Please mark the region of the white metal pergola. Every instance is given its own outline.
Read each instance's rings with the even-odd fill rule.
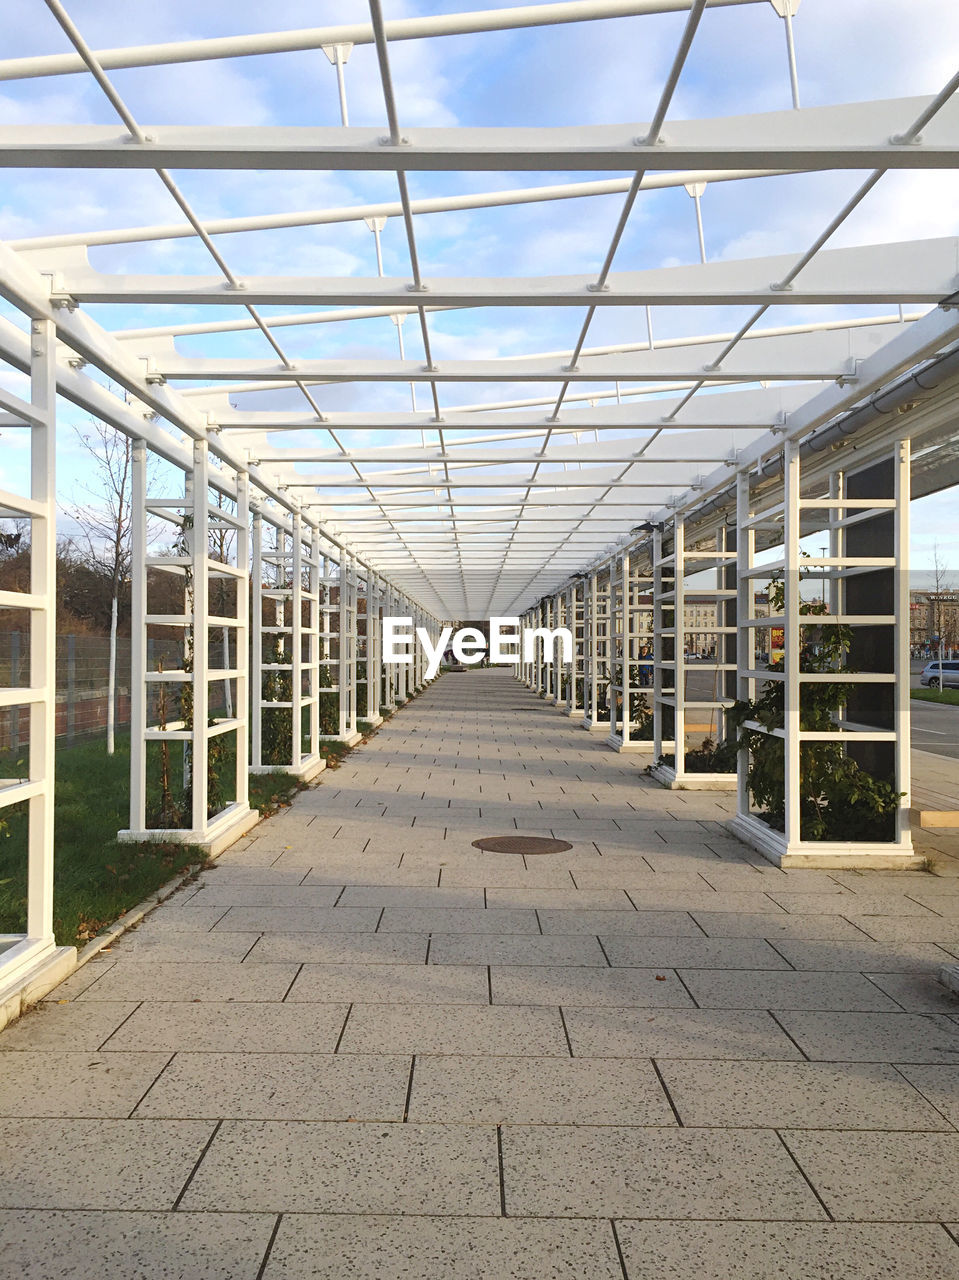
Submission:
[[[64,91],[94,81],[105,122],[0,125],[0,168],[152,174],[167,222],[79,230],[65,207],[42,233],[0,243],[0,427],[30,432],[30,492],[0,492],[0,516],[31,521],[32,588],[0,600],[31,615],[30,687],[0,690],[3,705],[31,705],[30,773],[2,787],[0,805],[30,803],[30,921],[0,958],[0,994],[52,955],[54,433],[58,395],[136,441],[133,758],[129,839],[154,833],[222,848],[250,824],[247,767],[316,773],[323,736],[348,741],[423,684],[423,666],[385,667],[377,623],[384,614],[406,614],[435,633],[443,622],[515,614],[528,626],[571,626],[580,643],[568,669],[525,663],[521,678],[623,750],[647,749],[635,723],[636,696],[647,699],[663,783],[735,788],[737,776],[688,773],[687,754],[702,719],[721,736],[727,708],[771,678],[785,682],[785,832],[770,832],[752,812],[741,759],[737,830],[779,860],[909,863],[908,499],[959,481],[954,425],[959,385],[959,235],[873,244],[837,243],[857,209],[882,199],[883,178],[898,171],[954,170],[959,160],[959,73],[929,95],[802,108],[793,22],[801,0],[584,0],[389,20],[377,0],[358,24],[95,50],[60,0],[46,0],[41,12],[64,51],[0,60],[10,94],[49,77]],[[676,39],[647,121],[627,102],[614,123],[540,126],[409,127],[393,73],[396,44],[518,31],[532,53],[548,28],[620,19],[633,40],[672,13]],[[826,847],[803,838],[799,818],[802,750],[801,539],[824,531],[830,554],[803,561],[827,580],[830,615],[870,639],[832,735],[892,779],[903,798],[893,838],[867,847]],[[336,79],[339,122],[314,118],[304,102],[298,123],[254,126],[142,122],[118,86],[145,69],[254,57],[268,75],[286,54],[311,51]],[[617,202],[593,220],[591,270],[572,260],[567,274],[454,276],[431,269],[430,218],[468,212],[495,236],[497,211],[545,209],[556,219],[581,202]],[[782,109],[742,114],[676,119],[677,90],[688,63],[735,9],[759,24],[783,23]],[[707,188],[742,192],[850,170],[855,191],[785,255],[708,260]],[[436,336],[446,322],[504,324],[561,318],[569,337],[559,349],[444,356]],[[627,234],[645,200],[682,187],[691,198],[688,262],[651,266],[638,259]],[[291,211],[272,206],[272,173],[385,175],[396,184],[391,198]],[[368,273],[316,274],[297,265],[297,236],[359,224],[371,231]],[[151,820],[147,793],[151,749],[182,741],[192,812],[177,828]],[[705,591],[714,602],[714,685],[708,697],[687,692],[684,600]],[[366,45],[375,56],[383,118],[372,126],[349,124],[350,53]],[[222,171],[258,174],[266,194],[256,214],[208,217]],[[210,742],[225,736],[235,742],[232,794],[211,806],[207,785]],[[245,237],[286,233],[285,274],[257,274]],[[775,547],[786,586],[784,614],[769,621],[755,604]],[[149,669],[148,628],[179,636],[184,661],[172,670]],[[148,454],[182,474],[182,492],[160,499],[146,491]],[[771,626],[784,631],[785,668],[773,678],[755,659]],[[150,597],[158,573],[182,580],[182,608],[158,613]],[[175,558],[149,546],[147,515],[160,515],[177,530]],[[168,716],[160,689],[190,690],[190,715]],[[382,239],[387,230],[404,251],[386,275]],[[211,713],[210,688],[230,684],[228,713]],[[650,685],[638,663],[645,637],[652,645]],[[229,555],[211,554],[215,531],[229,532]]]

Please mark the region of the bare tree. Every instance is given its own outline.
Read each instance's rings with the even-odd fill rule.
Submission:
[[[946,598],[953,590],[947,580],[949,572],[942,561],[939,545],[937,540],[933,548],[933,573],[934,577],[933,618],[934,633],[938,641],[938,660],[941,665],[944,658],[944,649],[947,643],[951,649],[953,644],[956,619],[956,610],[948,606],[954,603]]]
[[[91,501],[64,507],[80,529],[80,540],[85,558],[103,572],[110,584],[111,610],[107,718],[107,752],[113,754],[115,746],[116,671],[118,614],[122,588],[130,580],[132,553],[132,504],[133,448],[131,439],[101,421],[91,420],[87,429],[75,428],[77,437],[91,464],[90,482],[79,486]]]

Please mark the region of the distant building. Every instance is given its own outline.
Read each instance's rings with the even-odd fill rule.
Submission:
[[[910,594],[910,646],[915,651],[930,649],[941,641],[948,648],[959,647],[959,590],[938,591],[926,589],[911,589]]]

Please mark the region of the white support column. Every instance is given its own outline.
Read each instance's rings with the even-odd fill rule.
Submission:
[[[31,404],[39,414],[31,432],[31,499],[44,510],[31,521],[30,592],[41,606],[30,611],[30,686],[33,693],[30,704],[30,780],[40,784],[29,800],[27,928],[28,938],[53,943],[53,887],[56,655],[55,611],[56,563],[56,493],[55,470],[56,430],[56,400],[55,329],[51,321],[35,320],[31,324]]]
[[[757,665],[757,629],[753,624],[755,617],[755,581],[752,575],[755,559],[755,531],[750,522],[751,513],[748,471],[739,471],[736,483],[737,509],[737,698],[742,701],[751,701],[755,698],[756,680],[749,673],[755,670]],[[748,817],[750,810],[750,800],[747,780],[749,753],[741,747],[737,755],[737,816]]]
[[[318,771],[326,766],[326,762],[320,753],[319,699],[321,690],[320,673],[322,643],[321,634],[323,627],[322,600],[323,585],[322,580],[322,550],[318,527],[312,526],[310,534],[308,668],[309,724],[309,759],[316,762]]]
[[[289,566],[290,582],[289,608],[291,688],[290,697],[291,708],[290,729],[290,759],[293,773],[300,771],[302,758],[303,684],[303,537],[304,533],[302,516],[298,511],[293,517]]]
[[[598,604],[598,582],[596,572],[592,572],[589,577],[586,616],[587,641],[585,662],[584,717],[584,727],[590,729],[598,722],[598,674],[597,670],[598,626],[597,622]]]
[[[237,474],[237,508],[235,516],[224,507],[214,508],[219,528],[228,527],[236,533],[237,564],[214,559],[210,553],[211,509],[207,444],[198,441],[194,443],[192,469],[184,474],[183,498],[150,498],[146,486],[146,451],[142,442],[135,442],[133,457],[133,558],[132,675],[130,827],[118,833],[120,842],[155,840],[196,845],[213,856],[237,840],[256,822],[258,815],[249,809],[247,733],[248,629],[248,495],[243,474]],[[232,783],[223,775],[220,779],[234,794],[210,814],[210,743],[232,733],[237,745]],[[147,668],[147,628],[153,626],[172,630],[184,659],[180,667]],[[150,570],[175,576],[184,589],[182,610],[171,614],[151,612]],[[149,555],[147,517],[151,511],[162,512],[176,523],[180,542],[178,554]],[[211,624],[209,583],[211,575],[234,581],[236,606],[233,615],[218,615]],[[211,668],[208,656],[212,624],[218,639],[223,631],[234,631],[235,666]],[[211,724],[210,685],[237,679],[235,708]],[[151,743],[164,759],[161,775],[168,788],[149,809],[147,781],[160,781],[148,757]],[[171,755],[183,751],[182,794],[174,780]]]
[[[800,450],[795,442],[787,441],[785,448],[784,470],[784,678],[785,682],[784,703],[785,837],[787,847],[798,845],[801,834],[800,822],[801,802],[800,751],[800,662],[802,639],[800,629]]]
[[[147,554],[147,447],[141,439],[132,443],[131,532],[131,713],[131,751],[129,825],[131,830],[141,831],[146,828],[146,773],[147,685],[147,628],[144,621],[147,614],[146,558]]]
[[[262,551],[263,519],[258,507],[252,514],[250,599],[251,629],[250,679],[251,751],[250,769],[254,772],[263,772],[262,746],[263,684],[263,569]]]
[[[29,610],[30,646],[30,687],[8,687],[3,690],[3,704],[14,708],[15,716],[23,704],[29,705],[30,733],[28,777],[0,789],[0,818],[7,807],[26,800],[28,813],[26,934],[3,935],[0,950],[0,1025],[21,1012],[20,995],[27,988],[35,1001],[63,979],[75,965],[76,951],[71,947],[56,948],[53,927],[54,809],[56,682],[55,584],[56,580],[56,513],[55,468],[56,426],[56,339],[54,323],[44,320],[31,321],[30,370],[30,407],[22,413],[30,432],[30,498],[4,502],[7,509],[30,520],[30,590],[4,592],[3,607]]]
[[[544,646],[543,692],[546,703],[554,704],[557,699],[557,682],[558,666],[556,662],[544,661],[547,657]],[[544,601],[544,624],[547,630],[553,630],[557,625],[557,614],[556,599],[548,596]]]
[[[622,627],[622,671],[616,695],[621,702],[616,725],[612,725],[608,744],[616,751],[652,755],[654,748],[652,733],[652,708],[648,700],[653,688],[643,682],[652,678],[652,657],[641,652],[651,638],[644,627],[644,620],[649,618],[648,601],[644,609],[636,556],[629,551],[624,551],[617,581],[617,625]]]
[[[802,476],[800,446],[790,441],[785,448],[782,500],[766,493],[758,512],[750,507],[744,481],[740,480],[740,529],[774,528],[778,516],[783,518],[783,553],[779,565],[754,566],[751,545],[740,549],[740,615],[752,603],[742,581],[783,576],[784,613],[761,619],[740,616],[739,663],[756,662],[742,631],[766,628],[769,635],[770,666],[740,672],[740,696],[751,697],[781,688],[781,725],[767,714],[780,700],[769,697],[766,717],[746,720],[754,756],[767,755],[766,777],[775,776],[776,760],[783,760],[783,790],[754,813],[744,783],[732,829],[780,866],[908,868],[922,864],[912,851],[908,810],[910,782],[908,588],[908,517],[910,457],[907,443],[840,453],[827,476],[814,464],[809,478]],[[814,583],[821,576],[829,608],[801,594],[803,573]],[[856,773],[879,784],[872,796],[882,803],[850,801],[850,791],[865,794]],[[824,545],[805,558],[799,544],[801,536],[821,537]],[[838,694],[816,699],[816,690],[838,690]]]
[[[243,576],[238,573],[236,581],[236,615],[234,664],[236,672],[236,696],[233,714],[237,722],[235,737],[236,744],[235,799],[238,806],[249,807],[249,706],[250,600],[249,578],[250,566],[250,490],[248,472],[237,472],[236,531],[236,566]]]
[[[894,588],[895,627],[893,632],[895,688],[895,762],[896,788],[900,795],[896,826],[896,842],[904,848],[911,847],[911,738],[910,594],[909,585],[911,472],[911,441],[905,439],[898,442],[894,457],[894,545],[896,561]]]
[[[654,757],[657,761],[675,746],[674,713],[676,623],[674,583],[675,579],[674,558],[665,555],[664,532],[658,527],[653,534],[653,663]]]
[[[192,686],[192,730],[189,742],[192,791],[192,825],[195,832],[204,832],[208,822],[209,698],[209,482],[208,478],[209,460],[207,444],[197,441],[193,447],[192,522],[185,531],[191,564],[188,593],[192,598],[192,626],[187,632],[192,671],[189,679]]]
[[[367,718],[375,728],[384,721],[379,708],[383,702],[382,622],[383,600],[383,584],[378,574],[370,570],[367,583],[366,658],[367,684]]]
[[[581,717],[583,713],[587,655],[586,650],[587,642],[585,628],[585,587],[583,579],[577,579],[570,587],[570,605],[571,627],[574,640],[570,687],[567,702],[567,714],[572,718]]]

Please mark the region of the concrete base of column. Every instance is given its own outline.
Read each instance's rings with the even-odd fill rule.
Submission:
[[[802,842],[789,847],[783,833],[773,830],[753,815],[738,815],[726,824],[731,833],[756,850],[776,866],[785,868],[858,869],[891,870],[924,870],[927,860],[912,849],[911,843],[890,845],[844,842]]]
[[[581,727],[591,733],[609,732],[610,724],[609,720],[603,721],[598,721],[594,722],[588,719],[584,719]]]
[[[36,1003],[67,978],[76,967],[77,951],[76,947],[59,947],[51,940],[49,949],[32,958],[22,967],[0,978],[0,1028],[15,1020],[32,1005]]]
[[[341,742],[350,747],[354,746],[362,740],[362,735],[358,731],[354,731],[343,735],[320,735],[318,740],[322,741]]]
[[[197,831],[178,829],[147,829],[140,831],[127,829],[117,832],[117,840],[121,843],[136,843],[147,842],[195,845],[210,857],[215,857],[247,833],[259,820],[259,812],[246,806],[233,804],[211,821],[205,830]]]
[[[301,762],[300,766],[284,765],[265,765],[250,768],[250,774],[267,774],[277,772],[285,773],[303,782],[309,782],[327,767],[326,759],[320,755],[315,755]]]
[[[737,790],[737,776],[733,774],[704,773],[700,774],[685,774],[678,778],[673,766],[661,765],[653,770],[652,777],[665,788],[675,790],[732,791]]]
[[[620,734],[610,734],[605,743],[612,749],[620,753],[643,754],[652,754],[654,745],[652,740],[634,739],[624,742]]]

